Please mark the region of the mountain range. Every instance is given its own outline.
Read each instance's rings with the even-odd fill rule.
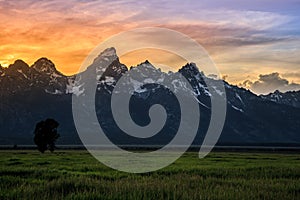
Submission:
[[[113,61],[100,77],[97,77],[96,104],[96,109],[98,120],[105,133],[114,143],[123,145],[132,144],[153,144],[160,145],[168,143],[175,136],[180,120],[180,109],[175,96],[166,88],[158,84],[160,80],[172,79],[172,86],[175,91],[184,91],[194,96],[198,103],[200,114],[199,130],[193,144],[200,145],[202,142],[209,124],[211,115],[211,92],[218,94],[220,98],[225,98],[225,94],[218,91],[209,91],[204,79],[205,74],[193,63],[188,63],[176,72],[162,72],[147,61],[129,69],[122,62],[121,64],[114,48],[110,48],[102,52],[86,70],[76,75],[67,76],[58,71],[53,63],[46,58],[40,58],[31,67],[21,60],[17,60],[7,68],[0,67],[0,145],[33,144],[33,132],[36,123],[47,118],[54,118],[60,123],[59,130],[61,137],[58,141],[59,144],[65,144],[76,145],[81,144],[73,121],[72,110],[72,96],[85,95],[84,83],[79,82],[80,78],[89,72],[102,71],[100,63],[107,60]],[[225,87],[227,102],[227,116],[221,136],[217,144],[222,145],[300,145],[300,91],[282,93],[278,91],[267,95],[257,95],[246,89],[230,84],[223,80],[207,78],[216,83],[222,81]],[[142,81],[132,78],[128,80],[126,92],[133,93],[130,103],[131,118],[138,124],[144,126],[148,124],[150,119],[147,113],[152,104],[160,104],[165,107],[167,114],[166,124],[158,134],[150,138],[145,139],[135,138],[124,133],[117,125],[113,118],[110,105],[112,93],[119,79],[130,72],[138,74],[145,69],[153,74],[157,74],[157,80]],[[189,82],[192,87],[192,91],[184,85],[180,79],[176,79],[178,73],[184,76]]]

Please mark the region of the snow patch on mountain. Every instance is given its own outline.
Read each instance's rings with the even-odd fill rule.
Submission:
[[[133,87],[134,91],[138,93],[141,93],[147,91],[147,90],[145,87],[144,89],[140,88],[144,85],[143,83],[136,80],[132,78],[130,78],[130,82]]]
[[[80,84],[79,85],[79,81],[75,81],[75,80],[70,79],[69,78],[68,83],[66,86],[66,94],[73,94],[77,96],[79,96],[83,94],[85,90],[83,86],[84,86],[84,83]]]
[[[102,83],[106,83],[106,84],[111,86],[112,85],[116,83],[116,81],[114,77],[107,76],[106,75],[105,80],[102,81]]]
[[[220,91],[216,86],[212,86],[212,87],[218,95],[223,96],[224,92]]]
[[[238,93],[235,93],[235,97],[244,105],[245,105],[242,99]]]
[[[23,75],[26,79],[29,79],[27,75],[20,69],[17,69],[17,73],[18,72]]]
[[[232,104],[232,108],[233,108],[238,111],[243,112],[245,112],[243,110],[233,105]]]
[[[45,89],[45,92],[50,94],[57,95],[58,94],[59,95],[63,94],[63,92],[59,90],[55,89],[54,92],[51,91],[47,89]]]

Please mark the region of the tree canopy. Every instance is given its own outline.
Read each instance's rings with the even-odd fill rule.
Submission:
[[[37,146],[38,150],[43,153],[47,150],[49,150],[52,152],[54,151],[55,147],[55,143],[57,139],[58,139],[60,135],[57,132],[57,128],[59,125],[59,123],[53,119],[46,119],[45,121],[41,121],[37,123],[35,128],[34,135],[34,141]]]

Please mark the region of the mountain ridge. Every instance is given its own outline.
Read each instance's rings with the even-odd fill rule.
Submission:
[[[0,73],[3,72],[12,66],[19,62],[22,63],[26,64],[28,67],[29,68],[35,68],[34,65],[40,61],[45,61],[45,60],[53,65],[53,69],[54,69],[60,74],[66,77],[73,77],[77,75],[78,73],[73,74],[71,75],[67,75],[58,70],[57,69],[55,65],[51,60],[46,57],[41,57],[38,59],[30,66],[24,61],[22,59],[18,59],[14,61],[14,63],[9,65],[8,67],[4,67],[0,65]],[[234,85],[222,79],[226,84],[238,87],[242,89],[248,90],[252,92],[254,94],[258,96],[266,97],[275,93],[275,94],[278,93],[284,94],[285,93],[296,93],[300,92],[300,90],[294,90],[283,92],[276,90],[275,91],[265,95],[263,94],[257,94],[246,88],[236,85]],[[144,64],[149,64],[155,68],[155,69],[160,70],[160,68],[156,68],[150,61],[146,59],[146,60],[134,66],[127,67],[126,65],[122,64],[123,65],[129,70],[138,66],[142,66]],[[195,66],[196,69],[199,70],[195,63],[187,63],[177,70],[177,72],[183,71],[182,70],[183,68],[191,66]],[[94,60],[95,63],[95,61],[103,52],[99,54]],[[107,48],[109,49],[113,48],[112,46],[111,48]],[[116,53],[116,50],[113,51]],[[164,72],[162,73],[166,73],[168,72]],[[176,72],[171,71],[174,73]]]
[[[156,84],[163,80],[172,80],[171,85],[175,91],[184,91],[193,94],[198,103],[201,114],[198,133],[193,144],[200,145],[210,120],[210,102],[211,92],[215,92],[220,98],[224,98],[224,94],[213,91],[209,91],[203,78],[204,75],[194,63],[188,63],[176,72],[166,73],[160,73],[156,80],[147,79],[143,80],[134,77],[128,80],[126,92],[135,91],[132,100],[132,117],[138,124],[145,125],[150,122],[145,114],[150,106],[154,103],[159,103],[166,107],[169,119],[166,126],[158,136],[145,141],[141,141],[127,136],[117,127],[111,114],[110,105],[111,95],[119,79],[129,71],[138,74],[142,66],[151,73],[158,74],[160,71],[147,61],[129,69],[119,61],[115,49],[109,49],[99,55],[87,69],[76,75],[80,78],[90,69],[93,75],[103,71],[102,77],[97,77],[96,106],[99,123],[115,143],[120,144],[159,144],[167,142],[176,134],[176,124],[180,118],[176,101],[173,95],[164,88]],[[0,144],[32,144],[32,134],[35,123],[50,117],[57,119],[61,124],[60,130],[62,137],[59,143],[64,144],[81,144],[74,125],[72,113],[72,95],[78,96],[86,94],[85,86],[73,76],[66,76],[56,70],[55,65],[46,58],[40,58],[34,68],[21,61],[16,62],[12,69],[6,68],[0,76],[0,95],[0,124],[1,128],[0,137]],[[300,115],[299,108],[289,104],[285,101],[276,102],[269,97],[259,96],[246,89],[231,85],[223,80],[210,80],[213,82],[222,81],[225,87],[227,99],[227,117],[219,143],[224,144],[230,143],[237,144],[249,143],[253,144],[264,143],[300,143],[300,136],[298,132],[300,128]],[[190,83],[192,87],[192,91],[184,87],[175,74],[181,73]],[[111,61],[109,67],[105,70],[101,67],[100,63]]]

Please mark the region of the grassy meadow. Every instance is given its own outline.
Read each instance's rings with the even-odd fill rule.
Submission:
[[[155,172],[143,174],[131,174],[115,171],[98,162],[87,151],[79,150],[64,150],[44,154],[31,150],[1,150],[0,155],[0,199],[120,199],[243,199],[300,199],[300,154],[247,153],[210,153],[205,159],[198,159],[197,153],[189,152],[167,168]]]

